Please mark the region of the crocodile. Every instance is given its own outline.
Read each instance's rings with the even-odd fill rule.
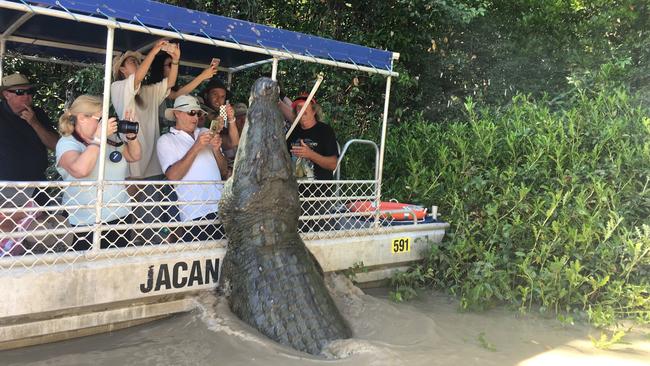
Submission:
[[[283,119],[278,108],[279,87],[276,81],[264,77],[256,80],[251,90],[250,105],[234,165],[233,175],[225,184],[220,204],[220,215],[228,240],[228,249],[223,262],[220,290],[227,296],[230,309],[241,319],[268,337],[282,344],[317,356],[330,341],[351,337],[351,330],[334,303],[325,285],[322,271],[298,234],[298,220],[300,212],[298,185],[291,167],[291,160],[285,142]]]

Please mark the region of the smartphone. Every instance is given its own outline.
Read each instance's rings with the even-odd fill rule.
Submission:
[[[168,43],[164,43],[161,49],[166,52],[172,52],[175,50],[176,46],[176,44],[175,43],[171,43],[167,42]]]
[[[218,58],[212,58],[211,65],[215,65],[215,67],[219,65],[220,61],[220,59]]]
[[[221,118],[223,118],[224,122],[224,128],[228,129],[228,121],[226,109],[226,105],[229,103],[226,100],[226,104],[219,107],[220,108],[219,113]]]
[[[219,124],[217,120],[212,120],[210,126],[210,133],[217,135],[218,131]]]

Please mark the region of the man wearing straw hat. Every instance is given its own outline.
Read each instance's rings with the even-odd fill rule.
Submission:
[[[48,164],[47,151],[55,148],[59,136],[54,129],[51,121],[42,109],[33,106],[33,96],[36,90],[24,75],[16,73],[3,77],[0,89],[1,100],[0,105],[0,181],[41,181],[46,179],[45,172]]]

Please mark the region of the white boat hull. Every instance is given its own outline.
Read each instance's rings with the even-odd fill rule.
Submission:
[[[220,265],[226,252],[225,241],[221,240],[204,245],[199,250],[191,250],[185,245],[161,254],[128,256],[123,253],[117,258],[107,251],[105,257],[85,262],[81,259],[73,264],[52,264],[6,270],[0,273],[0,292],[3,296],[4,306],[0,307],[0,349],[13,348],[109,331],[157,319],[172,314],[192,310],[195,306],[193,299],[199,292],[213,290],[219,277]],[[420,259],[431,244],[441,242],[448,224],[443,223],[388,227],[380,234],[324,239],[306,240],[306,244],[325,272],[344,271],[362,264],[366,269],[355,277],[358,282],[370,282],[388,278],[394,272]],[[410,246],[407,251],[393,253],[393,239],[409,238]]]

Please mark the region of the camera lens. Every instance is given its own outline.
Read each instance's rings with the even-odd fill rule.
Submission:
[[[137,134],[139,130],[139,123],[137,122],[125,121],[118,121],[118,127],[117,132],[125,134],[131,134],[129,133]]]

